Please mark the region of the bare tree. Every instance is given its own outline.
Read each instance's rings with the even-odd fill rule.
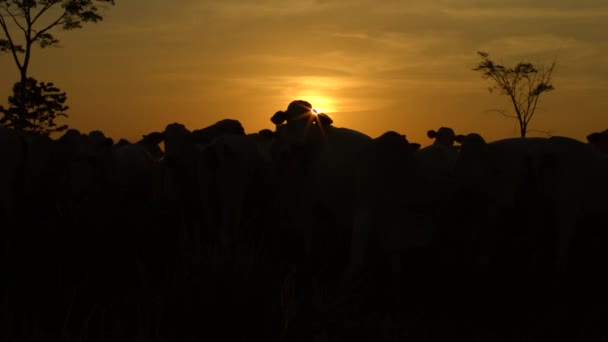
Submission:
[[[506,67],[490,60],[488,52],[477,52],[482,60],[474,70],[482,72],[482,78],[494,80],[494,85],[488,88],[490,92],[499,91],[500,93],[508,96],[514,108],[515,115],[509,114],[503,111],[498,111],[503,115],[518,120],[521,137],[525,137],[528,131],[528,125],[532,118],[537,107],[538,101],[541,94],[555,89],[551,82],[552,73],[556,65],[555,60],[547,67],[541,65],[537,67],[530,63],[520,62],[514,67]]]

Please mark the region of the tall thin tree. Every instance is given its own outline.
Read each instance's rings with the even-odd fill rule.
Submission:
[[[32,56],[32,48],[37,45],[41,48],[45,48],[58,45],[59,40],[50,32],[55,29],[71,30],[81,28],[83,24],[91,22],[95,23],[103,19],[98,4],[105,4],[114,5],[114,0],[0,0],[0,26],[4,38],[0,38],[0,53],[10,53],[20,73],[20,82],[26,87],[28,80],[28,71]],[[27,109],[23,106],[21,116],[24,121],[27,114]],[[16,102],[23,103],[28,99],[21,99]],[[24,122],[16,127],[26,127]]]
[[[551,82],[552,74],[556,65],[555,59],[548,67],[542,66],[536,66],[530,63],[524,62],[520,62],[514,67],[506,67],[489,59],[489,54],[486,52],[477,52],[483,60],[472,70],[481,72],[484,79],[490,79],[494,82],[494,86],[488,87],[490,92],[498,91],[502,94],[508,96],[514,108],[515,115],[509,114],[503,111],[498,111],[503,115],[518,120],[521,137],[525,137],[528,131],[528,127],[537,107],[539,99],[541,94],[555,89]]]

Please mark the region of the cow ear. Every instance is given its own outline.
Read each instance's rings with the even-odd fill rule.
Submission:
[[[588,142],[593,143],[598,143],[600,139],[600,133],[597,132],[589,134],[587,137]]]
[[[285,112],[283,111],[277,111],[271,118],[271,122],[275,124],[275,125],[279,125],[285,122],[287,118],[287,116]]]
[[[316,114],[319,121],[322,125],[330,125],[333,123],[333,119],[330,118],[327,114],[323,113]]]
[[[454,141],[459,142],[457,143],[462,143],[465,137],[465,136],[461,134],[454,136]]]
[[[427,133],[427,136],[431,139],[435,139],[437,135],[437,132],[433,130],[429,130]]]

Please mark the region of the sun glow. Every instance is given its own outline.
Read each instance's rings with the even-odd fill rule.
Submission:
[[[293,85],[284,89],[284,94],[291,99],[299,99],[304,100],[310,103],[317,113],[322,113],[331,114],[342,110],[340,100],[336,95],[345,85],[343,81],[332,77],[320,77],[295,77],[288,82]]]
[[[321,113],[325,113],[327,114],[331,113],[335,111],[335,101],[329,98],[323,96],[317,95],[305,94],[301,94],[296,98],[304,100],[310,103],[313,107],[313,113],[317,114]]]

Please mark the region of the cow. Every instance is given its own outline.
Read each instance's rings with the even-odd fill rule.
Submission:
[[[461,156],[456,166],[459,189],[483,196],[483,205],[475,215],[482,213],[490,213],[492,226],[502,238],[497,238],[502,245],[496,246],[508,254],[514,247],[524,251],[517,267],[541,268],[552,273],[561,274],[568,269],[568,258],[572,240],[576,235],[587,215],[605,213],[606,196],[602,194],[606,187],[604,158],[598,157],[588,145],[574,139],[563,137],[545,138],[511,138],[487,143],[477,140],[471,143],[463,143]]]
[[[456,135],[453,129],[448,127],[441,127],[436,131],[432,130],[427,131],[427,136],[432,139],[434,139],[433,145],[453,146],[456,139]]]
[[[199,144],[203,145],[207,144],[211,142],[216,138],[225,135],[232,135],[243,136],[245,135],[245,131],[242,125],[238,120],[232,119],[222,119],[211,125],[210,126],[192,131],[192,139]]]
[[[246,136],[244,129],[239,121],[232,119],[224,119],[204,128],[192,131],[188,130],[183,124],[175,123],[167,125],[164,131],[165,141],[165,156],[163,160],[163,164],[170,176],[172,187],[172,197],[173,205],[179,208],[182,225],[197,234],[204,232],[205,239],[210,238],[219,230],[215,226],[219,224],[216,213],[219,209],[217,200],[218,198],[211,193],[217,190],[218,186],[215,182],[218,155],[223,156],[219,146],[223,146],[221,142],[214,143],[215,140],[221,137],[234,137],[236,141]],[[232,145],[232,140],[226,145]]]
[[[99,195],[103,188],[108,174],[109,162],[114,144],[112,139],[107,137],[100,131],[92,131],[88,134],[83,134],[75,129],[69,129],[54,143],[62,166],[62,177],[60,181],[63,186],[62,196],[60,203],[61,210],[71,210],[70,214],[66,212],[61,213],[69,216],[78,215],[79,207],[92,197]]]
[[[273,138],[267,131],[242,136],[233,134],[220,136],[202,148],[201,153],[202,160],[200,166],[201,170],[206,176],[201,181],[201,193],[206,208],[212,207],[216,209],[209,212],[207,224],[212,230],[212,234],[224,245],[233,241],[248,230],[260,228],[262,215],[269,210],[269,201],[272,197],[271,187],[272,173],[272,161],[271,150]]]
[[[586,138],[589,143],[590,144],[598,151],[607,155],[608,155],[608,129],[605,130],[601,132],[596,132],[589,134]]]
[[[353,229],[349,263],[346,276],[358,278],[362,275],[371,275],[371,279],[380,284],[378,289],[390,297],[386,303],[398,304],[403,289],[402,274],[404,270],[411,271],[408,266],[416,264],[422,265],[425,258],[417,252],[428,245],[431,237],[430,231],[423,226],[415,224],[418,207],[416,193],[422,190],[418,187],[416,159],[415,155],[421,145],[414,143],[410,143],[404,135],[394,131],[388,131],[373,140],[372,146],[361,158],[363,165],[359,171],[356,197],[357,203]]]
[[[238,120],[230,119],[223,119],[207,127],[191,131],[186,128],[183,124],[177,123],[168,124],[163,132],[165,147],[165,161],[169,167],[173,167],[177,169],[181,169],[192,166],[192,164],[199,155],[201,148],[210,143],[215,139],[221,136],[228,135],[245,136],[245,131],[241,124]]]
[[[608,182],[605,176],[608,171],[607,159],[596,153],[590,145],[574,139],[556,136],[548,138],[509,138],[485,143],[478,135],[467,135],[463,140],[459,157],[455,167],[455,195],[449,216],[452,220],[451,228],[454,233],[443,251],[451,250],[454,263],[463,261],[465,255],[470,262],[467,268],[463,269],[471,295],[471,302],[480,305],[479,311],[487,311],[487,303],[475,293],[511,293],[500,305],[515,308],[524,307],[526,311],[547,310],[540,302],[551,303],[551,310],[562,314],[568,310],[570,291],[579,291],[606,274],[602,271],[606,257],[600,245],[606,241],[605,229],[595,223],[608,216]],[[580,272],[581,266],[591,267],[592,272]],[[534,310],[533,305],[542,305]]]
[[[164,154],[159,145],[164,141],[164,134],[160,132],[153,132],[143,136],[140,140],[135,143],[116,146],[113,151],[113,164],[112,185],[116,191],[117,196],[128,196],[132,195],[141,196],[145,198],[149,198],[157,195],[153,193],[157,184],[161,182],[160,177],[159,162],[162,158]]]
[[[418,245],[419,260],[429,261],[425,264],[430,268],[430,260],[422,255],[429,256],[434,248],[438,247],[439,238],[450,225],[447,221],[447,217],[441,213],[448,207],[452,205],[453,181],[453,171],[459,153],[457,148],[454,144],[456,140],[454,130],[448,127],[440,127],[437,131],[429,130],[426,135],[433,140],[432,144],[419,149],[414,154],[415,162],[412,163],[412,169],[414,173],[411,177],[417,180],[407,192],[407,196],[417,199],[411,204],[408,225],[410,230],[425,233],[424,245]],[[421,266],[420,261],[415,265],[410,264],[408,268]]]
[[[344,269],[348,263],[350,241],[355,220],[358,170],[366,163],[361,157],[371,149],[373,138],[360,132],[346,128],[336,127],[327,115],[320,116],[313,112],[311,103],[303,100],[295,100],[290,103],[286,111],[278,111],[270,119],[276,126],[272,149],[275,181],[278,201],[275,211],[280,226],[290,228],[286,233],[286,239],[290,238],[300,246],[300,255],[305,255],[304,260],[311,263],[318,270],[333,273],[340,269]]]
[[[24,174],[26,166],[27,152],[27,145],[22,134],[12,129],[0,127],[0,150],[3,160],[0,164],[0,245],[2,262],[0,264],[4,267],[11,253],[13,243],[16,239],[15,234],[20,222],[21,217],[19,214],[23,201],[24,182],[25,180]]]
[[[425,184],[425,189],[424,193],[420,194],[420,200],[426,202],[425,206],[431,208],[436,206],[438,201],[445,201],[449,196],[444,195],[450,191],[449,186],[455,163],[458,156],[458,151],[454,145],[456,136],[453,130],[448,127],[441,127],[438,131],[430,130],[427,132],[427,136],[434,140],[433,144],[420,149],[416,152],[417,166],[418,173],[417,177],[419,181]]]

